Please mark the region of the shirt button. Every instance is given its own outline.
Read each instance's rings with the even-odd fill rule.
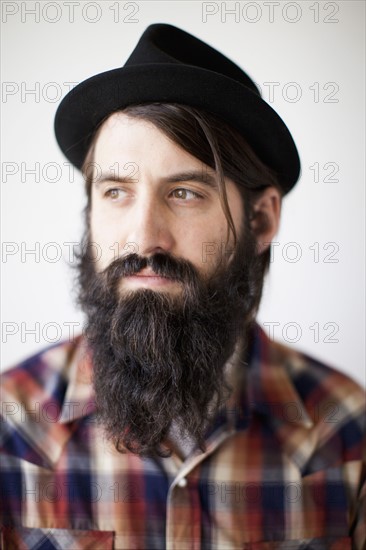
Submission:
[[[178,483],[177,483],[179,487],[183,488],[187,486],[187,482],[186,478],[181,478],[183,479],[180,479]]]

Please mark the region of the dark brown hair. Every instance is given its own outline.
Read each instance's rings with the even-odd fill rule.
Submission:
[[[223,210],[228,223],[227,230],[227,240],[232,230],[236,245],[237,236],[228,203],[224,177],[229,178],[236,184],[243,199],[244,207],[244,219],[245,229],[250,231],[250,223],[255,202],[266,187],[273,186],[277,188],[282,197],[282,192],[276,174],[261,161],[242,135],[232,127],[215,115],[188,106],[171,103],[150,103],[144,104],[131,105],[119,111],[133,118],[139,118],[150,122],[164,133],[168,138],[215,171],[217,176],[219,195]],[[85,181],[88,201],[86,209],[87,218],[91,205],[91,186],[93,179],[93,170],[92,170],[95,145],[101,129],[108,115],[98,126],[94,134],[82,168]],[[268,249],[262,253],[263,269],[263,276],[268,268],[270,259],[270,250]]]

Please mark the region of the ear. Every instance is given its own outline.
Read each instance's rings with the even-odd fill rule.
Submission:
[[[271,186],[266,188],[254,202],[250,222],[251,229],[257,240],[257,248],[260,253],[264,252],[269,246],[279,228],[281,209],[281,195],[277,188]]]

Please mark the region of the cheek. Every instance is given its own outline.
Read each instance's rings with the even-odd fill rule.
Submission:
[[[112,261],[118,257],[119,251],[119,244],[121,241],[120,236],[121,230],[114,226],[113,222],[100,212],[97,210],[92,210],[90,217],[90,239],[93,244],[94,262],[95,260],[96,269],[99,271],[107,267]]]
[[[230,245],[225,246],[226,238],[226,218],[222,222],[220,213],[213,219],[202,224],[192,225],[186,228],[184,232],[180,233],[179,244],[180,242],[179,251],[181,256],[189,260],[202,274],[210,274],[217,265],[225,260],[226,251]]]

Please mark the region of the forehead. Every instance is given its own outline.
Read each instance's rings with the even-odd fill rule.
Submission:
[[[176,163],[185,164],[196,167],[205,165],[198,159],[186,151],[179,145],[173,141],[161,130],[156,127],[152,122],[119,112],[111,115],[103,124],[96,139],[94,149],[94,161],[103,168],[109,167],[115,162],[134,162],[139,165],[145,165],[151,162],[163,169],[171,169]]]

